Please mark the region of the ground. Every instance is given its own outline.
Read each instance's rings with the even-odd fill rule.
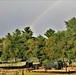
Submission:
[[[66,72],[66,68],[63,68],[62,70],[55,70],[55,69],[52,69],[53,70],[37,69],[37,70],[29,70],[27,71],[27,69],[2,69],[2,68],[0,68],[0,75],[5,75],[6,74],[6,75],[22,75],[22,73],[25,73],[23,75],[25,74],[25,75],[42,75],[43,74],[43,75],[55,75],[55,74],[57,75],[56,73],[61,73],[60,75],[62,75],[63,72],[64,75],[67,75],[67,74],[64,74]],[[67,73],[70,70],[70,71],[74,71],[75,73],[74,75],[76,75],[76,67],[74,66],[73,67],[67,67]],[[53,72],[54,74],[52,74]],[[51,74],[50,73],[51,73]],[[58,74],[59,75],[59,74]],[[73,74],[72,75],[73,75]]]

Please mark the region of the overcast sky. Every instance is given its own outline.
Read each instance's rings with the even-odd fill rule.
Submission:
[[[0,37],[4,37],[8,32],[11,33],[15,31],[16,28],[17,30],[17,28],[21,30],[23,30],[25,27],[30,26],[33,32],[34,32],[34,36],[39,36],[37,35],[41,34],[43,35],[46,31],[47,30],[51,28],[52,29],[56,31],[58,31],[65,30],[66,28],[64,21],[66,21],[73,17],[76,17],[76,1],[74,0],[0,0]]]

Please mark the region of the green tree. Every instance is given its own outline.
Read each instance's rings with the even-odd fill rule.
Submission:
[[[55,31],[51,29],[50,29],[46,31],[44,35],[49,38],[49,37],[53,35]]]
[[[23,32],[22,30],[24,37],[25,35],[26,39],[28,39],[32,37],[33,33],[30,28],[31,27],[26,27],[25,27]]]
[[[70,19],[71,20],[65,21],[65,22],[67,30],[69,30],[75,32],[76,30],[76,18],[74,17]]]
[[[46,38],[45,38],[41,35],[40,35],[37,37],[38,41],[38,51],[39,49],[38,53],[38,57],[40,60],[44,60],[45,58],[46,57],[42,55],[44,55],[44,51],[46,46]]]
[[[8,61],[10,58],[10,43],[7,43],[4,48],[3,52],[1,56],[1,59],[4,61]]]
[[[33,38],[29,39],[27,43],[29,48],[30,49],[26,52],[29,52],[28,57],[29,55],[29,59],[30,57],[34,57],[38,58],[38,51],[39,53],[38,46],[38,40],[36,38]]]
[[[66,47],[67,53],[67,57],[70,61],[70,59],[74,59],[75,57],[75,45],[76,35],[76,31],[75,33],[76,29],[76,18],[74,16],[73,18],[67,21],[65,21],[66,27],[67,29],[65,33],[66,43],[67,41]]]
[[[1,38],[0,40],[0,57],[1,57],[3,50],[3,42]]]

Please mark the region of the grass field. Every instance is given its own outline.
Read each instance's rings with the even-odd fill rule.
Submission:
[[[28,74],[24,74],[27,75],[69,75],[67,74],[59,74],[47,73],[30,73]],[[76,75],[76,74],[69,74],[72,75]]]
[[[67,74],[63,73],[64,74],[60,73],[44,73],[46,72],[42,73],[43,72],[39,73],[41,72],[29,71],[31,72],[26,71],[26,69],[0,69],[0,75],[72,75],[76,75],[76,73],[69,73],[71,74],[65,73]],[[22,70],[23,72],[25,74],[22,74]],[[18,72],[17,74],[15,73]],[[39,68],[39,70],[40,70],[40,69]],[[42,69],[41,68],[41,70],[42,70]],[[47,69],[47,71],[48,71],[48,70]],[[4,73],[5,74],[3,74],[3,73]]]
[[[23,75],[69,75],[69,74],[59,74],[49,73],[26,73]],[[8,74],[9,73],[5,74],[0,74],[1,75],[21,75],[23,74],[10,74],[12,73]],[[76,75],[76,73],[72,74],[70,74],[70,75]]]
[[[27,73],[24,75],[69,75],[67,74],[60,74],[48,73]],[[76,75],[76,73],[74,74],[69,74],[72,75]]]
[[[22,74],[22,70],[21,70],[17,73],[19,74],[16,74],[16,71],[12,71],[8,72],[10,71],[4,72],[5,73],[3,74],[3,72],[0,72],[0,75],[70,75],[76,75],[76,73],[72,73],[68,74],[69,73],[63,74],[65,73],[39,73],[35,72],[37,73],[33,72],[28,72],[24,71],[23,73],[25,74]]]

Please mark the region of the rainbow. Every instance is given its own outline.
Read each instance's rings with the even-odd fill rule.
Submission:
[[[61,1],[59,0],[57,0],[55,1],[46,8],[42,13],[38,15],[30,25],[31,29],[32,27],[33,26],[37,24],[35,23],[38,23],[40,19],[44,16],[46,16],[44,15],[48,13],[46,12],[48,12]]]

